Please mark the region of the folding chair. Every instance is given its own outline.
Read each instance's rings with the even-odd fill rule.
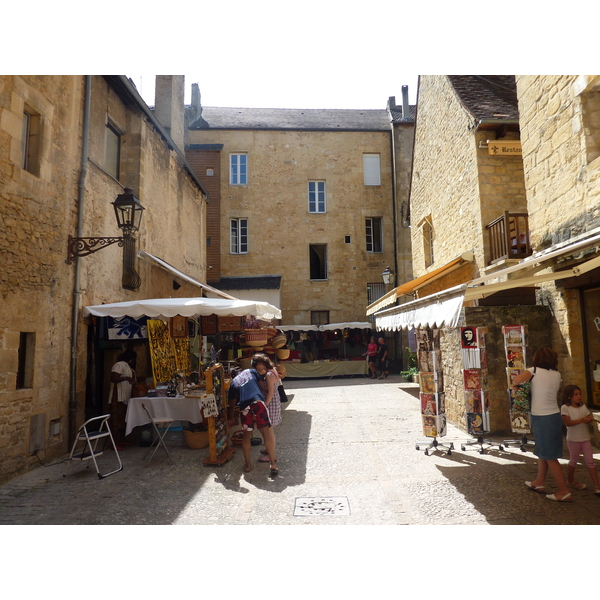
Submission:
[[[122,470],[123,466],[113,437],[109,427],[108,422],[111,415],[107,414],[90,419],[81,425],[76,435],[67,464],[67,467],[63,475],[65,478],[72,461],[76,459],[83,461],[93,460],[99,480]],[[112,444],[118,462],[119,467],[109,473],[101,474],[96,458],[102,455],[106,448],[106,444],[109,439]],[[80,442],[84,443],[83,447],[76,455],[75,450]],[[98,450],[98,444],[101,439],[105,440],[102,447]]]
[[[157,438],[155,443],[153,442],[144,456],[144,461],[152,448],[152,446],[155,446],[151,456],[146,464],[148,465],[152,459],[160,444],[165,451],[171,463],[174,464],[173,460],[164,442],[165,437],[174,419],[163,417],[152,417],[144,403],[141,404],[141,405],[152,425]],[[160,433],[162,428],[162,434]]]

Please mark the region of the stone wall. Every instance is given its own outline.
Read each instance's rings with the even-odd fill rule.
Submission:
[[[552,315],[547,306],[505,306],[503,307],[465,307],[463,313],[459,327],[443,329],[440,337],[444,377],[444,387],[448,419],[466,432],[467,430],[463,389],[463,365],[460,332],[460,326],[487,327],[489,332],[485,335],[489,381],[489,388],[487,396],[490,408],[491,434],[511,434],[509,414],[510,405],[507,390],[506,361],[502,329],[503,325],[524,325],[528,327],[527,350],[527,362],[530,367],[534,351],[541,346],[548,346],[552,344],[551,332]]]

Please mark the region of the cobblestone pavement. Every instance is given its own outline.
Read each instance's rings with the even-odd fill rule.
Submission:
[[[255,468],[244,474],[242,450],[237,449],[233,458],[221,467],[203,466],[208,450],[190,450],[175,436],[171,439],[174,465],[170,464],[160,448],[148,466],[142,461],[147,448],[131,446],[121,452],[124,470],[99,481],[94,469],[74,462],[65,478],[65,462],[41,466],[0,486],[0,525],[78,525],[164,524],[183,525],[467,525],[600,524],[600,499],[589,490],[573,492],[573,503],[554,503],[523,486],[536,475],[536,459],[530,451],[522,453],[518,447],[487,449],[482,455],[476,446],[460,447],[470,437],[451,425],[441,443],[455,445],[449,455],[437,449],[425,455],[422,434],[416,385],[406,383],[397,375],[383,381],[358,378],[285,381],[287,390],[294,398],[284,406],[283,422],[277,429],[279,476],[270,479],[268,464],[257,462],[260,446],[252,447]],[[116,457],[109,451],[100,459],[107,470]],[[581,479],[590,485],[585,467],[577,467]]]

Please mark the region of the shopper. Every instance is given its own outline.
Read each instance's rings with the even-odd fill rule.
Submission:
[[[279,375],[271,359],[265,354],[258,354],[254,357],[259,357],[269,366],[264,376],[265,396],[265,403],[267,407],[272,428],[278,426],[282,420],[282,412],[281,401],[279,391],[281,388]],[[265,448],[260,450],[262,455],[259,459],[259,462],[269,462],[268,450]],[[273,439],[276,448],[276,440],[274,430],[273,431]],[[262,370],[257,367],[257,370]]]
[[[572,497],[569,491],[558,459],[562,457],[563,449],[561,415],[557,400],[558,392],[561,381],[561,376],[557,369],[558,357],[555,351],[548,347],[540,347],[533,356],[533,368],[527,369],[512,379],[513,385],[518,385],[527,381],[531,380],[531,424],[535,439],[534,453],[538,458],[538,469],[536,478],[532,482],[526,481],[525,485],[536,492],[545,493],[545,480],[549,469],[559,489],[555,493],[546,495],[546,499],[562,502],[572,501]]]
[[[561,411],[563,423],[567,428],[567,442],[569,450],[570,458],[567,468],[567,486],[576,489],[587,489],[585,484],[575,481],[574,476],[577,463],[580,455],[582,455],[587,466],[594,486],[594,494],[600,494],[600,489],[596,467],[593,457],[593,452],[588,424],[594,420],[587,407],[583,404],[581,390],[577,385],[567,385],[563,390]]]
[[[376,359],[377,363],[376,364],[380,371],[379,379],[385,379],[388,374],[388,350],[387,346],[383,337],[380,337],[378,341],[378,350]]]
[[[378,347],[374,336],[371,336],[369,344],[367,346],[367,352],[362,355],[368,357],[368,366],[371,373],[371,379],[377,379],[377,370],[376,363],[377,359]]]
[[[278,475],[275,452],[275,440],[266,402],[264,389],[261,384],[270,366],[264,359],[264,355],[254,355],[251,362],[251,368],[244,370],[231,381],[229,397],[237,399],[237,405],[240,411],[240,420],[243,432],[242,447],[245,460],[244,471],[249,473],[252,468],[250,453],[252,434],[255,424],[261,434],[269,457],[271,476]]]
[[[132,387],[136,380],[135,372],[132,367],[136,359],[135,353],[125,352],[120,355],[111,370],[109,396],[108,400],[111,417],[111,427],[118,450],[122,450],[122,446],[126,444],[125,439],[126,424],[125,420],[128,402],[131,397]]]

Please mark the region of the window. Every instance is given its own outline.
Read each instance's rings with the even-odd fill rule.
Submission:
[[[428,267],[434,263],[434,250],[433,246],[434,238],[434,232],[431,217],[427,217],[422,223],[422,227],[424,248],[424,256],[425,266]]]
[[[247,185],[247,154],[230,154],[230,185]]]
[[[110,123],[107,123],[105,133],[105,151],[104,170],[115,179],[119,180],[120,172],[120,155],[121,135],[117,128]]]
[[[326,211],[325,181],[309,181],[308,184],[309,206],[309,213],[325,213]]]
[[[375,253],[382,252],[382,217],[373,217],[371,218],[366,218],[366,251]]]
[[[34,359],[35,333],[21,332],[20,336],[18,352],[18,364],[16,389],[33,388],[33,371]]]
[[[230,248],[231,254],[244,254],[248,253],[248,219],[231,219],[230,224]]]
[[[380,160],[380,154],[363,154],[363,163],[364,185],[371,186],[377,186],[381,185]]]
[[[383,282],[372,282],[367,284],[367,298],[366,302],[367,306],[369,306],[387,293],[386,286]],[[375,322],[376,320],[375,314],[370,314],[367,319],[371,322]]]
[[[345,244],[350,244],[351,242],[351,236],[349,235],[345,235],[344,238]]]
[[[327,279],[327,245],[323,244],[309,245],[310,269],[310,280],[323,280]]]
[[[25,104],[25,109],[23,114],[21,143],[22,157],[22,168],[34,175],[39,176],[40,172],[40,159],[41,127],[41,116],[29,106]]]
[[[311,325],[324,325],[329,324],[329,311],[311,311]]]

